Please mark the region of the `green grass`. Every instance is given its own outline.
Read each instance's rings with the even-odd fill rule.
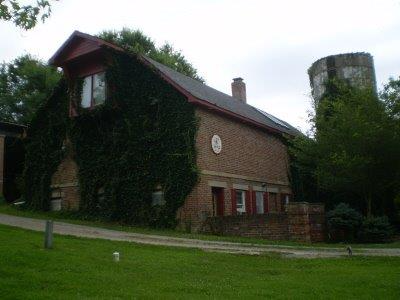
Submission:
[[[77,215],[69,212],[43,212],[19,209],[16,207],[0,203],[0,213],[25,217],[40,219],[51,219],[63,222],[104,228],[136,233],[151,234],[184,238],[217,241],[235,242],[257,244],[291,246],[300,248],[306,246],[318,247],[341,248],[347,246],[347,244],[337,243],[304,243],[289,241],[273,241],[264,239],[241,237],[218,236],[214,235],[198,234],[190,233],[169,229],[159,229],[122,225],[117,223],[89,220],[84,220],[77,218]],[[352,244],[352,248],[400,248],[400,241],[381,244]]]
[[[332,259],[287,259],[276,256],[250,256],[204,252],[199,250],[141,245],[130,243],[87,239],[55,235],[54,249],[45,251],[42,247],[44,234],[0,225],[0,299],[85,299],[138,298],[185,299],[208,298],[229,299],[242,298],[316,299],[400,299],[400,258],[391,258],[387,257],[373,258],[359,257]],[[121,260],[118,264],[112,261],[112,254],[115,250],[121,252]]]

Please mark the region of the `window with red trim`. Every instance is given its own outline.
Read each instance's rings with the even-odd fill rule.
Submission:
[[[105,73],[103,72],[90,75],[83,78],[83,83],[81,95],[81,104],[82,108],[90,108],[104,103],[106,96],[106,90]]]
[[[239,215],[240,214],[246,213],[246,191],[242,190],[235,190],[236,197],[236,211]]]

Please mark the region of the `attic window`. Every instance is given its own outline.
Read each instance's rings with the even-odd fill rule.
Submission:
[[[104,104],[106,95],[106,90],[105,73],[101,72],[96,74],[90,75],[83,78],[81,106],[84,108],[88,108],[93,107],[97,105]]]

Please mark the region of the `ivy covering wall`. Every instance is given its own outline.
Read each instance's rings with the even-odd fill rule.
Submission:
[[[67,83],[64,79],[61,79],[50,98],[38,110],[32,120],[28,130],[27,137],[25,140],[25,167],[23,175],[24,179],[24,197],[30,208],[37,209],[49,209],[51,177],[64,156],[63,145],[68,125],[68,106]]]
[[[197,123],[193,106],[187,102],[186,98],[160,77],[154,70],[140,62],[138,56],[121,53],[113,53],[111,63],[106,72],[108,95],[106,103],[91,110],[78,108],[78,117],[68,118],[68,107],[70,97],[79,105],[80,91],[82,84],[80,80],[70,83],[67,90],[64,80],[45,106],[39,112],[29,133],[25,177],[26,190],[25,194],[26,200],[33,209],[49,209],[51,177],[64,154],[63,143],[67,138],[71,145],[73,155],[79,169],[80,209],[81,214],[128,223],[158,226],[174,226],[176,213],[197,181],[195,142]],[[164,191],[165,205],[152,206],[152,193],[158,186]]]

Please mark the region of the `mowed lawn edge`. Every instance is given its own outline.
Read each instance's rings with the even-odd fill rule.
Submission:
[[[104,299],[117,298],[223,298],[320,298],[329,299],[344,298],[348,299],[373,298],[397,299],[400,295],[400,258],[380,257],[365,257],[318,259],[288,259],[273,255],[252,256],[205,252],[197,249],[186,249],[161,246],[140,245],[132,243],[81,238],[55,235],[54,249],[48,250],[43,249],[43,233],[36,232],[0,225],[0,299],[65,299],[88,298]],[[120,251],[121,261],[117,263],[112,260],[113,251]]]
[[[341,248],[346,247],[349,243],[305,243],[290,241],[279,241],[245,237],[222,236],[191,233],[169,229],[160,229],[140,227],[123,224],[93,220],[86,220],[79,218],[76,214],[68,212],[41,212],[22,209],[19,209],[11,205],[4,204],[0,204],[0,213],[17,216],[39,219],[49,219],[61,222],[116,230],[136,233],[158,235],[183,238],[205,240],[212,241],[231,242],[268,245],[277,246],[290,246],[298,248],[307,247],[316,247]],[[355,248],[400,248],[400,241],[377,244],[362,244],[352,243],[351,246]]]

